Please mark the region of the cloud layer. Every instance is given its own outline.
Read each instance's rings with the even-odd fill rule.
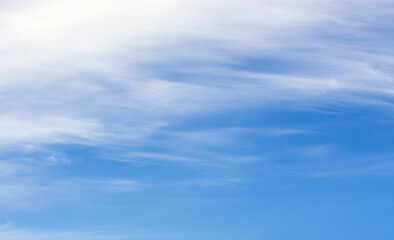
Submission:
[[[262,172],[308,171],[308,166],[299,167],[268,164],[261,168],[254,168],[255,164],[281,156],[285,158],[322,158],[336,147],[328,144],[311,144],[294,149],[284,147],[264,156],[263,150],[271,148],[276,139],[319,134],[319,127],[296,123],[284,126],[276,126],[276,120],[266,126],[215,125],[215,117],[221,114],[226,118],[242,111],[261,109],[296,109],[334,114],[326,109],[350,106],[371,106],[391,110],[394,95],[393,72],[394,67],[393,38],[394,4],[388,0],[367,1],[287,0],[248,0],[244,1],[226,0],[111,0],[58,0],[8,1],[0,2],[0,199],[0,208],[14,207],[23,208],[52,197],[56,200],[70,193],[93,196],[137,192],[148,187],[189,186],[230,186],[249,181]],[[22,231],[3,231],[0,227],[0,235],[10,240],[25,239],[61,239],[65,237],[89,239],[122,239],[122,236],[101,237],[87,233],[26,233]],[[392,165],[383,159],[377,168],[372,161],[355,169],[350,163],[343,171],[340,164],[324,172],[308,174],[319,177],[363,173],[371,169],[380,170]],[[102,161],[132,164],[139,167],[150,166],[145,175],[129,169],[133,174],[127,175],[124,169],[111,170],[99,165]],[[210,115],[209,123],[202,126],[191,126],[184,124]],[[295,156],[281,155],[284,149]],[[326,166],[324,162],[310,166]]]

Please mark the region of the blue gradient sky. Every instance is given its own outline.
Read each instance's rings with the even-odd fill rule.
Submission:
[[[231,0],[146,0],[22,1],[5,1],[0,4],[0,210],[0,239],[9,240],[142,240],[193,239],[222,240],[304,240],[393,239],[394,235],[394,134],[394,56],[394,5],[392,1],[260,0],[235,1]]]

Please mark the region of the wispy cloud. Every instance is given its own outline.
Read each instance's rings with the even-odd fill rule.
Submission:
[[[269,126],[265,123],[248,126],[225,120],[228,116],[243,111],[285,108],[321,112],[337,112],[336,106],[376,106],[392,109],[394,93],[394,62],[392,40],[393,2],[389,0],[348,0],[342,1],[312,0],[248,0],[244,1],[226,0],[110,0],[58,0],[8,1],[0,2],[0,207],[24,206],[49,199],[56,201],[69,193],[90,196],[134,193],[155,186],[230,186],[248,181],[259,170],[274,174],[280,172],[279,168],[307,175],[332,176],[378,172],[391,165],[385,162],[378,166],[367,164],[359,167],[338,165],[320,171],[318,164],[274,163],[273,159],[278,155],[291,158],[284,151],[309,159],[322,157],[335,152],[335,146],[324,141],[314,144],[298,144],[296,137],[319,135],[320,129],[298,124],[280,124],[281,119],[271,119]],[[0,237],[8,240],[105,239],[133,239],[133,236],[92,233],[46,233],[0,229]],[[160,166],[162,171],[153,180],[132,172],[140,167],[153,174]],[[208,126],[190,127],[184,121],[193,122],[210,115]],[[211,124],[219,114],[227,114],[222,121],[227,123],[222,126]],[[272,149],[271,143],[284,138],[279,149]],[[110,159],[113,168],[103,172],[107,165]],[[270,162],[263,167],[253,167],[262,162]],[[82,153],[78,152],[78,147],[88,149]],[[96,171],[93,163],[97,164],[102,171]]]
[[[149,186],[146,184],[128,179],[103,179],[81,178],[75,178],[71,179],[62,180],[58,181],[53,188],[59,188],[63,190],[67,189],[66,192],[74,191],[78,189],[82,192],[85,191],[96,191],[108,193],[119,193],[123,192],[136,191],[140,189]]]
[[[390,5],[388,1],[375,2],[368,12],[369,18],[365,18],[351,10],[355,4],[370,7],[369,1],[334,3],[323,1],[299,1],[295,4],[288,1],[248,1],[241,4],[234,1],[127,1],[117,0],[109,2],[86,1],[82,4],[71,1],[17,3],[6,5],[1,10],[2,35],[6,36],[0,46],[2,50],[2,114],[1,129],[9,129],[2,142],[18,141],[45,142],[56,142],[79,141],[86,139],[98,142],[109,134],[117,134],[130,126],[138,128],[169,120],[168,115],[191,113],[220,109],[254,107],[272,101],[294,101],[320,99],[361,102],[351,93],[364,92],[392,95],[392,59],[389,54],[375,50],[358,40],[371,37],[384,40],[385,36],[379,34],[374,28],[376,17],[389,18],[381,9]],[[258,56],[262,56],[298,64],[302,70],[286,73],[268,74],[259,69],[252,71],[226,64],[245,62]],[[330,30],[341,29],[358,30],[359,36],[344,36],[325,45],[318,28],[323,27]],[[196,67],[185,75],[175,76],[185,72],[185,62],[189,62]],[[206,66],[217,66],[220,71],[207,71]],[[134,134],[124,132],[118,136]]]
[[[322,178],[338,178],[359,177],[363,177],[381,176],[379,177],[391,176],[394,172],[394,165],[392,161],[392,154],[387,155],[367,156],[355,156],[349,159],[338,162],[321,164],[323,166],[318,166],[313,169],[309,175],[313,177]]]
[[[128,233],[122,234],[111,232],[103,232],[105,231],[97,232],[82,231],[78,232],[77,231],[63,232],[54,232],[56,231],[48,232],[42,231],[40,232],[36,231],[16,230],[6,230],[0,231],[0,235],[3,239],[12,240],[61,240],[67,238],[71,238],[77,240],[98,240],[115,239],[119,240],[138,239],[158,239],[159,234],[126,234]],[[161,237],[167,234],[160,234]]]

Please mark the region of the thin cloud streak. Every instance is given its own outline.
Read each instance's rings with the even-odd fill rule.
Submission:
[[[65,239],[86,240],[101,240],[114,239],[118,240],[147,239],[158,239],[159,234],[123,234],[107,232],[94,232],[84,231],[78,232],[74,231],[66,232],[40,232],[36,231],[16,230],[4,230],[0,231],[0,236],[2,239],[13,240],[61,240]],[[167,234],[162,234],[159,236],[163,236]]]

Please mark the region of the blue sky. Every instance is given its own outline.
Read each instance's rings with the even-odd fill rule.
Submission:
[[[394,78],[394,5],[392,1],[264,0],[162,0],[102,0],[10,1],[0,2],[0,239],[9,240],[165,240],[169,239],[246,240],[326,240],[370,239],[391,240],[394,236],[394,150]]]

